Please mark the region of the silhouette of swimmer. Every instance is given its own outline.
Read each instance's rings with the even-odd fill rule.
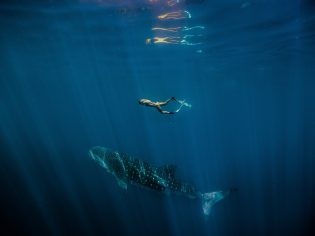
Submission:
[[[153,107],[157,108],[158,111],[162,114],[174,114],[180,111],[180,110],[184,105],[188,107],[192,107],[190,106],[192,105],[185,103],[185,101],[176,100],[176,98],[174,97],[171,98],[163,102],[152,102],[151,100],[147,99],[141,99],[137,102],[141,105],[150,106],[148,107]],[[180,106],[177,110],[173,112],[174,111],[167,111],[162,109],[161,107],[167,105],[167,104],[172,101],[179,102]]]

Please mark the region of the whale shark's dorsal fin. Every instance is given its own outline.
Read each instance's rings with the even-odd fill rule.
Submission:
[[[163,176],[164,177],[171,179],[175,179],[176,166],[174,165],[165,165],[158,168],[158,170],[159,174]]]

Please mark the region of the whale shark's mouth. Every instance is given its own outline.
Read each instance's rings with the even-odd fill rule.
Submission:
[[[96,157],[94,155],[92,150],[89,150],[89,156],[94,160],[96,160]]]
[[[89,154],[92,159],[97,162],[97,163],[108,171],[109,171],[108,167],[104,159],[103,158],[98,156],[97,154],[93,153],[93,150],[89,150]]]

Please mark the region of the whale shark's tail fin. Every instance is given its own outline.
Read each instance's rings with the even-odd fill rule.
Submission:
[[[206,216],[210,215],[211,210],[212,206],[216,204],[216,203],[224,198],[229,195],[232,191],[236,191],[238,189],[228,189],[230,190],[222,191],[218,191],[206,193],[201,194],[202,206],[203,212]]]

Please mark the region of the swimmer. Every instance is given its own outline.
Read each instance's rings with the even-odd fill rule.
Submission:
[[[139,104],[151,107],[155,107],[161,114],[174,114],[178,112],[179,112],[183,105],[185,105],[183,101],[177,101],[175,97],[173,97],[163,102],[152,102],[151,100],[145,99],[140,99],[138,102]],[[174,112],[164,110],[160,107],[167,105],[167,104],[172,101],[175,101],[182,105]]]

